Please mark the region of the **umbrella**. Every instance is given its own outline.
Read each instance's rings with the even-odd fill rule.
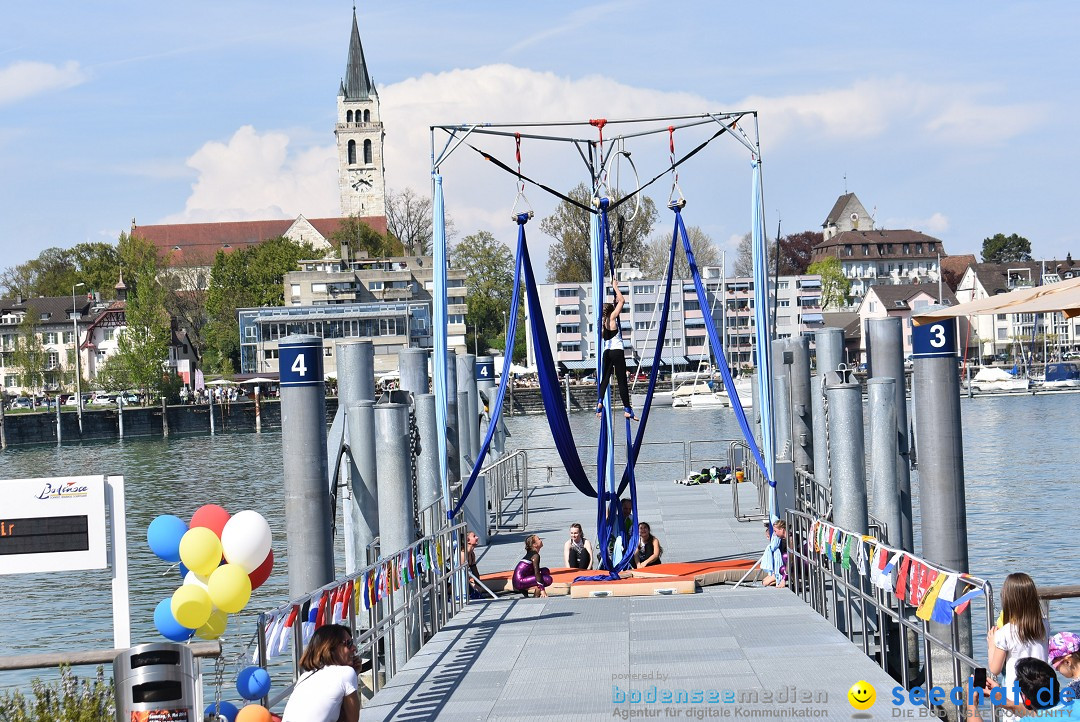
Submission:
[[[241,382],[240,381],[241,385],[256,384],[272,383],[276,383],[276,381],[268,378],[256,377]]]
[[[224,379],[217,379],[212,381],[206,382],[206,386],[219,386],[236,385],[236,382],[230,380]]]

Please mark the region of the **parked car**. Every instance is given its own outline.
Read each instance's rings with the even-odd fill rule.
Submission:
[[[115,403],[114,399],[115,397],[109,394],[101,393],[95,393],[87,404],[98,406],[105,406],[112,405]]]
[[[17,397],[11,404],[9,408],[12,410],[28,410],[32,409],[31,400],[27,397]]]
[[[1063,352],[1062,357],[1063,361],[1064,360],[1080,359],[1080,352],[1076,351],[1068,350]]]

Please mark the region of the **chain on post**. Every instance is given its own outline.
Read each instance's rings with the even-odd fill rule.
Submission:
[[[215,660],[213,673],[214,695],[214,711],[215,715],[212,719],[216,722],[226,719],[221,712],[221,699],[226,663],[224,655],[220,654]]]
[[[827,393],[827,372],[822,375],[821,390],[823,402],[823,410],[825,433],[826,459],[825,460],[825,473],[826,479],[831,479],[831,443],[829,427],[829,407]],[[826,517],[831,519],[831,503]],[[830,482],[830,498],[832,491]],[[819,481],[818,485],[820,488],[821,484]]]
[[[421,453],[420,436],[414,405],[410,409],[409,424],[411,442],[410,446],[412,489],[412,499],[414,515],[414,527],[417,539],[423,538],[425,532],[421,527],[418,491],[418,479],[417,456]]]

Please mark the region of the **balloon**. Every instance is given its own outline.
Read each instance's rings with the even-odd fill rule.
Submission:
[[[222,701],[216,705],[212,703],[207,706],[204,712],[204,716],[211,716],[216,714],[225,718],[229,722],[235,722],[239,710],[232,702]]]
[[[190,629],[197,629],[203,626],[208,620],[213,609],[211,599],[207,591],[195,585],[183,585],[176,590],[171,599],[170,609],[177,622]]]
[[[225,526],[220,540],[227,560],[243,567],[246,573],[251,573],[263,563],[271,550],[271,530],[265,519],[256,511],[246,510],[234,515]]]
[[[217,608],[228,613],[235,613],[241,611],[250,599],[251,593],[251,584],[248,575],[240,565],[234,564],[225,564],[214,571],[210,576],[208,583],[209,598]]]
[[[235,722],[272,722],[272,718],[270,713],[264,706],[254,705],[248,705],[241,709],[237,715]]]
[[[158,632],[169,640],[179,642],[187,641],[194,634],[195,630],[184,626],[177,622],[171,611],[171,600],[167,598],[159,602],[154,613],[154,622]]]
[[[230,519],[230,515],[224,508],[210,503],[199,508],[192,517],[190,525],[191,528],[207,528],[214,532],[216,536],[220,537],[226,524]]]
[[[211,613],[209,618],[206,623],[196,630],[195,634],[201,639],[208,640],[214,640],[219,638],[225,631],[228,617],[227,613],[219,609],[215,609]]]
[[[179,549],[182,538],[188,530],[187,525],[179,518],[173,515],[160,515],[151,522],[147,529],[147,542],[149,547],[159,558],[169,562],[177,562],[181,560]]]
[[[212,531],[204,527],[197,527],[189,530],[184,534],[179,547],[181,560],[192,571],[203,576],[207,576],[219,565],[222,554],[221,542]]]
[[[259,567],[249,574],[250,581],[252,590],[259,588],[268,578],[272,570],[274,562],[274,557],[272,549],[264,561]]]
[[[258,699],[264,696],[269,692],[271,685],[270,675],[264,668],[257,666],[251,666],[242,670],[237,677],[237,690],[244,699],[251,700]]]
[[[183,585],[192,585],[200,587],[208,591],[208,577],[206,576],[199,575],[194,572],[189,571],[184,578]]]
[[[180,575],[182,582],[186,577],[190,570],[181,562],[178,565],[178,571]]]

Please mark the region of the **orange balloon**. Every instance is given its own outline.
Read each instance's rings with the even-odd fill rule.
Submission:
[[[240,709],[235,719],[235,722],[272,722],[271,713],[265,707],[255,704],[251,704]]]

